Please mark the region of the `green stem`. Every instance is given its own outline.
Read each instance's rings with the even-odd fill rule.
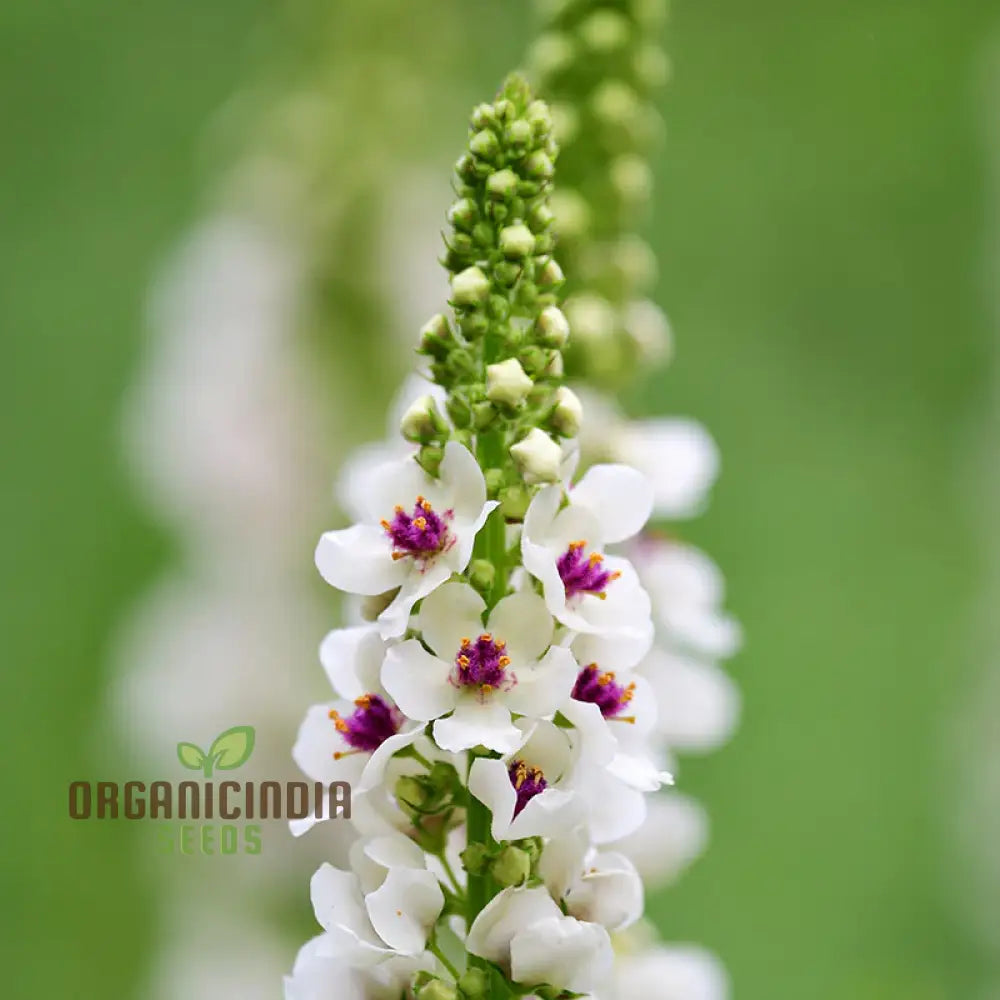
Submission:
[[[469,872],[467,879],[466,912],[466,925],[469,930],[476,918],[490,900],[492,893],[492,880],[488,874],[476,875]],[[478,844],[490,845],[492,841],[490,830],[490,814],[488,808],[470,794],[467,809],[467,845]],[[489,964],[483,959],[469,955],[469,963],[487,969]]]
[[[431,939],[428,943],[428,949],[444,966],[456,982],[459,977],[459,973],[456,967],[447,957],[440,948],[435,940]]]
[[[464,896],[464,891],[448,859],[445,851],[442,851],[438,856],[446,875],[450,881],[458,897]]]

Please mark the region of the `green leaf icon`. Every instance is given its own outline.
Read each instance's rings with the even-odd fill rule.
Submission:
[[[177,746],[177,753],[180,763],[186,768],[193,770],[202,770],[206,759],[204,752],[197,746],[188,742],[180,742]]]
[[[255,731],[253,726],[236,726],[225,731],[216,738],[211,747],[209,755],[217,769],[230,770],[238,768],[249,759],[253,751],[255,743]]]

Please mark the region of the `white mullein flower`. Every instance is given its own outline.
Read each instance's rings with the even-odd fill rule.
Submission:
[[[538,718],[554,713],[571,689],[576,675],[576,663],[567,649],[552,645],[553,623],[543,600],[528,590],[512,594],[498,602],[484,627],[482,620],[486,602],[468,584],[448,583],[424,600],[418,622],[423,641],[407,640],[389,649],[382,670],[382,681],[401,709],[411,718],[424,722],[434,720],[434,739],[442,749],[459,752],[481,744],[499,753],[510,753],[524,742],[524,734],[512,724],[511,713]]]
[[[480,913],[470,929],[466,943],[469,952],[497,963],[515,982],[532,985],[544,984],[576,992],[590,991],[606,979],[611,971],[613,960],[610,938],[604,927],[564,915],[545,888],[507,888],[495,897]]]
[[[371,596],[399,589],[391,603],[379,617],[380,632],[387,638],[403,634],[412,607],[455,573],[464,570],[470,560],[474,538],[497,503],[486,499],[486,487],[482,472],[471,453],[459,443],[447,443],[438,479],[431,478],[411,457],[373,469],[358,496],[364,498],[365,520],[347,529],[326,532],[316,548],[316,564],[327,583],[349,593]]]

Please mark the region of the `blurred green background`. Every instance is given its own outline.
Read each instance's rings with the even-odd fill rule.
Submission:
[[[1000,111],[1000,94],[982,91],[982,59],[1000,21],[996,3],[880,0],[688,0],[676,3],[667,43],[677,71],[664,104],[669,139],[657,166],[657,212],[651,234],[662,264],[659,296],[677,331],[678,361],[629,400],[637,412],[686,412],[704,420],[722,447],[724,472],[709,512],[689,533],[721,563],[749,642],[732,667],[746,698],[742,731],[722,753],[684,765],[683,787],[705,800],[714,822],[711,850],[654,908],[669,937],[705,943],[728,964],[738,1000],[938,1000],[980,997],[996,970],[968,932],[951,885],[954,856],[947,823],[946,722],[976,668],[964,638],[984,571],[964,490],[990,387],[991,321],[984,287],[984,146],[978,127]],[[0,228],[0,327],[3,343],[0,635],[3,649],[4,817],[0,959],[5,997],[105,999],[130,996],[157,935],[150,892],[138,877],[137,845],[124,832],[71,825],[64,813],[65,781],[95,771],[86,753],[106,678],[107,638],[129,602],[170,559],[171,541],[138,509],[119,458],[120,401],[140,353],[145,295],[154,266],[202,207],[197,151],[207,117],[254,72],[275,14],[265,3],[103,0],[77,5],[9,0],[0,7]],[[524,5],[473,0],[456,15],[467,47],[456,60],[455,92],[468,101],[491,91],[530,37]],[[465,126],[428,111],[427,158],[446,170]]]

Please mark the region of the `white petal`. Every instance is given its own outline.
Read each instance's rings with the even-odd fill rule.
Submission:
[[[405,577],[406,569],[402,560],[394,561],[391,557],[391,545],[383,530],[379,526],[360,524],[346,529],[326,532],[321,537],[315,552],[316,566],[326,582],[339,589],[353,594],[378,595],[398,587]]]
[[[588,869],[570,891],[565,900],[569,914],[577,919],[599,924],[610,931],[620,930],[636,922],[642,914],[644,898],[642,883],[634,867],[628,859],[620,855],[609,853],[598,853],[589,862]]]
[[[498,841],[509,839],[507,835],[516,805],[516,792],[510,779],[507,764],[500,760],[478,757],[473,763],[469,773],[469,792],[491,811],[492,819],[492,836]]]
[[[610,972],[613,960],[610,938],[606,929],[595,924],[581,922],[560,914],[530,924],[519,931],[511,941],[511,974],[514,981],[533,984],[546,983],[576,992],[585,992],[597,986]]]
[[[320,660],[333,688],[341,697],[352,701],[367,693],[376,692],[380,685],[379,674],[385,648],[384,644],[377,632],[369,625],[335,630],[327,634],[320,646]]]
[[[419,601],[425,598],[451,577],[455,569],[447,557],[447,553],[443,553],[432,560],[418,564],[408,558],[398,560],[396,565],[409,564],[398,592],[392,602],[379,616],[377,622],[380,633],[385,640],[396,638],[404,634],[407,629],[413,606]]]
[[[604,844],[619,840],[635,831],[644,822],[646,815],[646,795],[628,786],[605,770],[594,767],[586,769],[586,773],[574,782],[574,787],[585,800],[589,808],[591,834],[595,843]]]
[[[487,499],[486,485],[482,471],[474,456],[467,448],[455,441],[451,441],[446,444],[440,468],[441,483],[450,496],[450,501],[456,516],[472,520],[478,519]]]
[[[336,701],[312,706],[308,710],[299,729],[292,753],[294,761],[310,779],[327,784],[334,781],[352,781],[357,778],[363,766],[363,758],[353,756],[335,759],[334,754],[349,749],[330,718],[330,711],[335,710],[344,716],[350,715],[354,709],[353,703]]]
[[[375,788],[382,783],[385,771],[395,754],[406,747],[412,745],[423,732],[423,725],[399,733],[383,742],[374,752],[365,764],[363,771],[357,786],[357,792],[363,793]]]
[[[541,769],[550,785],[562,779],[568,770],[572,759],[572,753],[568,732],[548,721],[532,722],[526,719],[518,720],[518,725],[525,733],[527,737],[517,756],[526,763]]]
[[[524,742],[524,734],[512,723],[509,709],[500,701],[493,699],[482,702],[472,697],[465,697],[459,701],[453,714],[449,718],[438,719],[434,727],[434,740],[441,749],[452,752],[460,752],[481,745],[502,754],[513,753]]]
[[[392,515],[384,509],[373,509],[370,485],[373,476],[379,474],[382,468],[390,463],[397,463],[413,453],[413,447],[397,438],[391,441],[377,442],[361,446],[350,453],[340,467],[335,488],[336,499],[340,507],[353,518],[360,521],[377,522]]]
[[[539,718],[553,715],[569,697],[579,672],[579,666],[569,650],[563,647],[553,646],[535,666],[519,667],[516,672],[517,683],[504,697],[506,705],[513,711],[528,717]]]
[[[468,584],[460,582],[450,582],[444,584],[427,597],[421,606],[417,627],[421,631],[424,642],[445,661],[452,661],[457,655],[463,637],[473,638],[483,631],[482,614],[486,606],[482,597]]]
[[[628,998],[654,996],[661,1000],[728,1000],[730,993],[728,979],[724,969],[715,957],[700,947],[676,946],[658,946],[648,951],[622,958],[616,971],[617,995]]]
[[[382,670],[382,683],[401,711],[410,718],[426,722],[442,715],[454,708],[458,694],[457,689],[448,681],[452,666],[428,653],[416,639],[410,639],[392,647],[387,651]]]
[[[488,627],[495,637],[506,641],[508,655],[517,663],[537,660],[551,643],[554,625],[553,620],[544,600],[532,591],[523,590],[500,599],[490,615]]]
[[[622,541],[638,533],[650,517],[653,505],[653,488],[646,476],[629,466],[608,464],[592,466],[577,485],[570,489],[570,504],[583,506],[594,514],[599,524],[601,544],[609,544]]]
[[[692,420],[680,418],[653,419],[626,423],[618,443],[622,461],[637,467],[651,479],[655,508],[659,517],[673,520],[692,517],[705,508],[708,493],[718,474],[719,454],[716,444],[702,425]]]
[[[657,728],[672,748],[689,752],[708,752],[723,744],[731,735],[739,720],[741,703],[738,689],[726,672],[719,667],[655,649],[641,665],[640,670],[648,679],[655,693],[657,704]]]
[[[366,898],[367,909],[372,925],[380,937],[395,951],[408,955],[417,955],[425,949],[428,934],[444,906],[444,897],[435,875],[425,869],[393,868],[389,872],[382,886]]]
[[[431,478],[417,463],[411,454],[401,459],[383,464],[370,470],[363,485],[360,481],[355,494],[361,497],[366,509],[366,519],[370,522],[377,524],[383,519],[391,521],[396,507],[402,507],[407,513],[411,513],[418,497],[422,496],[438,509],[445,504],[445,491],[439,482]]]
[[[522,889],[509,888],[502,891],[480,912],[469,931],[466,946],[470,953],[502,965],[508,965],[510,945],[515,934],[524,927],[532,925],[544,919],[560,915],[559,908],[544,888]]]
[[[578,878],[584,867],[584,860],[590,848],[589,837],[585,827],[580,826],[570,831],[551,838],[545,845],[538,863],[538,873],[555,899],[561,899],[574,881]]]
[[[414,841],[404,835],[382,835],[362,844],[363,855],[378,866],[387,869],[399,868],[420,869],[427,868],[424,854]]]
[[[351,873],[336,868],[325,862],[312,876],[310,887],[311,900],[317,921],[326,930],[336,927],[346,927],[361,940],[377,945],[365,908],[364,903],[356,877]]]
[[[572,723],[578,735],[578,744],[582,756],[588,765],[605,766],[613,760],[618,751],[618,745],[609,723],[604,717],[599,707],[595,704],[571,698],[566,701],[561,710],[565,718]]]
[[[534,836],[551,837],[564,833],[586,820],[586,811],[584,805],[574,793],[565,791],[558,788],[549,787],[530,799],[518,815],[511,823],[505,839],[516,840]]]

